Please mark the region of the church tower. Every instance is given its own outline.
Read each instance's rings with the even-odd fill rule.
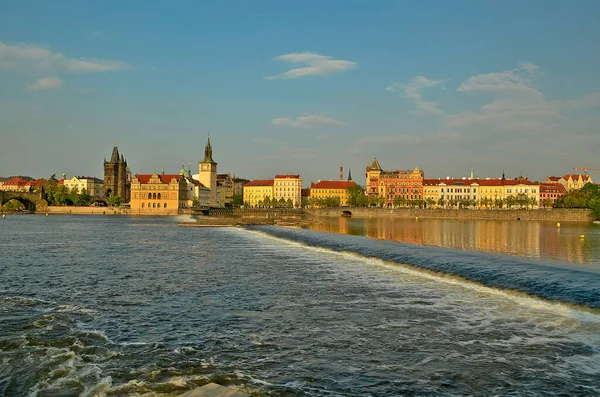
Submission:
[[[212,148],[209,136],[207,143],[205,147],[205,155],[203,160],[199,164],[199,182],[203,184],[206,187],[210,189],[210,206],[217,206],[217,163],[213,160],[212,155]]]
[[[128,176],[128,166],[123,154],[119,155],[118,147],[115,142],[110,161],[104,160],[104,197],[108,198],[115,196],[120,196],[122,204],[130,201],[130,182]]]

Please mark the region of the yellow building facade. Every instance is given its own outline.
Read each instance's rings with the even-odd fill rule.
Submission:
[[[177,215],[180,208],[186,208],[188,204],[188,183],[183,175],[175,174],[136,174],[131,183],[131,195],[130,206],[132,215]]]
[[[274,197],[274,180],[254,180],[245,184],[243,188],[243,197],[244,205],[250,208],[255,208],[264,206],[265,199],[268,197],[268,201],[272,201]]]
[[[90,177],[74,176],[69,179],[65,179],[63,182],[64,186],[70,191],[76,188],[80,194],[85,188],[87,193],[91,196],[102,196],[104,192],[104,186],[103,181],[94,177]]]
[[[358,186],[354,181],[319,181],[318,183],[311,185],[310,192],[310,197],[311,201],[316,202],[317,200],[331,198],[339,198],[340,202],[340,206],[347,206],[350,196],[347,188]]]
[[[282,198],[286,201],[291,200],[293,207],[299,207],[301,204],[301,200],[302,180],[299,175],[287,174],[282,175],[276,175],[273,181],[273,195],[274,199],[279,200]]]

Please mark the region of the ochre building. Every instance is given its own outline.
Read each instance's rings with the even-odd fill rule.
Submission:
[[[354,181],[339,181],[331,180],[329,181],[318,181],[318,183],[311,185],[310,192],[310,198],[313,202],[319,199],[336,198],[336,197],[340,199],[340,206],[347,206],[350,195],[349,196],[348,188],[358,186]]]
[[[273,188],[274,180],[252,180],[244,185],[243,192],[243,199],[245,206],[252,208],[263,207],[267,197],[269,202],[273,200],[274,195]]]
[[[177,215],[180,208],[185,208],[188,206],[189,194],[188,182],[184,176],[179,174],[155,174],[136,174],[131,183],[131,195],[130,206],[132,215]]]

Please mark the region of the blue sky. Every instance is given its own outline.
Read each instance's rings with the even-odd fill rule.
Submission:
[[[364,167],[375,155],[385,169],[423,168],[427,177],[465,176],[473,166],[478,177],[499,177],[504,168],[508,176],[526,175],[533,179],[571,172],[573,166],[600,166],[600,52],[600,3],[596,1],[368,1],[329,1],[178,1],[168,2],[126,1],[25,1],[0,3],[0,176],[21,174],[47,178],[51,173],[102,176],[102,162],[117,140],[134,173],[175,172],[190,161],[196,170],[209,130],[219,171],[254,179],[270,178],[277,173],[300,173],[305,182],[338,178],[340,164],[352,170],[354,179],[364,184]],[[590,174],[600,181],[600,173]]]

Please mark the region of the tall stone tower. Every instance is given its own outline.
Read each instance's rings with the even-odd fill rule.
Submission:
[[[107,197],[120,196],[122,204],[130,201],[130,182],[128,179],[128,170],[127,163],[123,155],[119,155],[118,146],[115,144],[112,153],[110,161],[104,160],[104,196]]]
[[[217,206],[217,163],[213,160],[212,155],[212,147],[210,141],[210,137],[208,137],[207,143],[205,147],[205,155],[203,160],[199,164],[199,181],[206,187],[210,189],[210,206]]]

